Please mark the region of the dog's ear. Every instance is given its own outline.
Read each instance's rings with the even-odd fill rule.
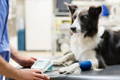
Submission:
[[[89,11],[89,15],[98,16],[99,16],[102,10],[102,7],[101,6],[97,7],[92,6],[91,8],[90,6],[88,13]]]
[[[66,2],[64,4],[67,6],[71,14],[72,16],[78,7],[77,6],[77,5],[70,4]]]

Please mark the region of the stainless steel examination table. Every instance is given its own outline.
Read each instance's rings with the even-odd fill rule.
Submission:
[[[81,73],[77,74],[67,74],[69,75],[58,74],[54,72],[50,72],[46,73],[51,77],[51,80],[120,80],[120,65],[115,65],[117,66],[110,66],[105,69],[101,71],[91,71],[93,70],[89,71],[82,71]]]

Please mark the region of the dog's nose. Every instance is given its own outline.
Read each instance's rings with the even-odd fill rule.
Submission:
[[[76,32],[76,27],[71,27],[71,30],[74,32]]]

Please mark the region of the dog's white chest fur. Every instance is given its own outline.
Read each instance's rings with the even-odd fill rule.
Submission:
[[[83,60],[87,60],[95,58],[96,52],[95,54],[95,50],[94,50],[96,46],[97,46],[101,39],[100,40],[100,36],[104,31],[104,29],[100,28],[97,35],[92,38],[88,37],[84,38],[83,34],[79,33],[74,33],[71,37],[71,51],[74,53],[76,60],[83,61]]]

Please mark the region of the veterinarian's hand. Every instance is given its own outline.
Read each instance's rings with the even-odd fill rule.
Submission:
[[[19,51],[15,49],[15,48],[11,46],[10,48],[11,52],[11,56],[13,60],[14,60],[19,64],[24,67],[31,67],[32,65],[37,59],[33,57],[27,57],[20,55]]]
[[[33,64],[37,59],[33,57],[24,57],[22,55],[19,61],[19,64],[24,67],[31,67]]]
[[[48,80],[51,79],[47,76],[48,75],[42,74],[40,70],[30,69],[22,69],[18,71],[18,75],[15,80]]]

